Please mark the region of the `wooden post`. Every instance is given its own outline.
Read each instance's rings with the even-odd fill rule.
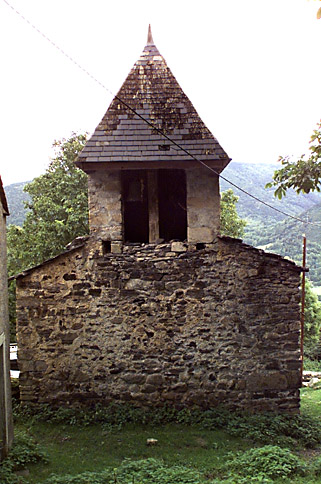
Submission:
[[[148,170],[148,202],[149,224],[149,242],[152,243],[156,242],[159,237],[159,220],[158,197],[158,185],[157,170]]]
[[[304,347],[304,322],[305,300],[305,280],[306,258],[306,237],[304,233],[303,235],[303,259],[302,266],[304,270],[302,276],[301,297],[301,335],[300,341],[301,359],[301,379],[303,375],[303,369]]]

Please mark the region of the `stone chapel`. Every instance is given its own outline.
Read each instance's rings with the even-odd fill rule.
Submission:
[[[17,319],[21,399],[25,402],[43,402],[62,405],[89,405],[123,401],[142,406],[198,406],[205,408],[221,405],[258,411],[299,412],[300,360],[299,286],[301,269],[292,262],[243,244],[240,240],[220,236],[220,211],[219,174],[231,160],[200,118],[192,104],[182,90],[154,43],[149,29],[147,45],[80,155],[77,164],[88,176],[90,236],[77,239],[62,254],[17,276]]]

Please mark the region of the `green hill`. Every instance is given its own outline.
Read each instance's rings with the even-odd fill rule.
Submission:
[[[321,203],[321,195],[314,193],[298,196],[295,191],[289,190],[286,197],[281,200],[274,198],[274,189],[265,189],[266,183],[270,182],[274,171],[278,168],[279,164],[251,164],[231,162],[222,174],[226,178],[256,197],[284,212],[296,215],[301,213],[320,203]],[[240,197],[238,209],[239,215],[243,218],[253,219],[268,222],[284,220],[286,217],[278,212],[274,211],[235,188],[222,179],[220,182],[222,192],[231,187],[236,195]]]
[[[10,215],[7,219],[7,225],[12,224],[21,226],[23,224],[26,214],[26,209],[23,203],[30,200],[29,195],[23,191],[24,186],[30,182],[22,182],[5,186],[4,188],[8,204]]]
[[[321,196],[317,193],[305,195],[298,195],[294,190],[289,190],[286,196],[281,200],[276,199],[273,194],[273,189],[264,189],[266,183],[271,180],[274,171],[279,165],[248,164],[232,163],[223,171],[223,176],[258,198],[284,212],[312,222],[320,222],[320,227],[302,223],[287,217],[267,207],[231,186],[222,179],[221,184],[221,189],[233,188],[234,192],[240,197],[237,208],[239,215],[247,220],[244,242],[290,258],[301,265],[302,261],[302,232],[307,235],[307,264],[310,269],[309,276],[314,285],[321,286]]]

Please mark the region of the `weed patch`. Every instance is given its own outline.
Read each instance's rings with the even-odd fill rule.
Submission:
[[[199,484],[204,482],[197,471],[188,468],[184,466],[167,466],[160,460],[151,458],[137,461],[126,460],[117,468],[95,473],[83,473],[76,476],[52,476],[45,481],[44,484],[89,484],[114,484],[118,483],[127,484],[137,483],[144,484]]]
[[[15,441],[9,456],[1,465],[0,470],[0,484],[16,484],[20,481],[15,473],[15,471],[23,468],[29,464],[41,462],[45,463],[48,462],[48,458],[45,452],[41,448],[26,432],[16,431],[15,434]]]
[[[319,419],[312,416],[265,414],[256,415],[232,412],[222,409],[215,409],[204,411],[196,408],[179,410],[167,407],[146,410],[128,405],[119,405],[113,404],[106,407],[98,406],[91,410],[68,408],[53,408],[47,405],[35,406],[30,407],[26,406],[15,408],[15,416],[17,421],[28,419],[32,422],[41,421],[56,423],[64,423],[70,425],[87,426],[97,424],[102,425],[105,430],[119,430],[128,424],[157,426],[172,423],[190,425],[205,429],[214,430],[223,429],[233,436],[240,437],[262,444],[273,442],[278,445],[292,447],[298,443],[303,446],[313,448],[321,443],[321,424]]]
[[[305,467],[297,456],[287,449],[282,448],[278,446],[267,445],[263,447],[251,449],[241,453],[239,452],[227,459],[227,461],[224,467],[229,470],[229,473],[250,479],[257,479],[261,477],[262,481],[270,479],[284,479],[299,474],[304,475]]]

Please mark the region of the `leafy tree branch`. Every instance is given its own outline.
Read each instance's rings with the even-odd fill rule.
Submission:
[[[281,163],[282,168],[274,172],[273,181],[267,184],[266,183],[266,188],[277,187],[274,193],[275,196],[280,199],[285,196],[288,189],[292,188],[298,193],[308,193],[312,191],[320,191],[321,171],[321,120],[312,134],[309,148],[310,152],[309,156],[302,155],[298,160],[294,161],[288,156],[278,158]]]

